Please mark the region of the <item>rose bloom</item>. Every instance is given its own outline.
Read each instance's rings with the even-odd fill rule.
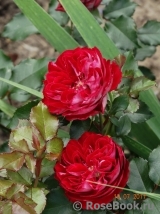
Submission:
[[[62,153],[61,160],[58,161],[54,167],[56,179],[60,182],[60,186],[64,189],[67,197],[71,202],[80,201],[82,204],[83,209],[85,209],[87,200],[93,203],[103,204],[102,203],[107,204],[113,200],[116,194],[119,194],[122,190],[115,188],[89,182],[90,181],[113,186],[123,187],[126,185],[129,175],[129,163],[126,159],[123,152],[122,148],[113,141],[111,137],[89,132],[85,132],[78,140],[70,140],[67,145],[64,149]]]
[[[100,52],[97,48],[89,48],[86,47],[82,48],[77,48],[73,50],[68,50],[63,52],[58,58],[56,62],[49,62],[48,69],[44,83],[43,94],[44,97],[42,101],[48,108],[50,112],[55,114],[64,116],[69,120],[75,120],[77,119],[82,120],[86,119],[90,116],[94,115],[98,113],[104,113],[105,108],[107,101],[107,93],[111,91],[116,89],[121,80],[122,74],[120,68],[115,61],[106,60],[102,56]]]
[[[87,10],[92,10],[97,8],[100,4],[102,1],[103,0],[81,0],[81,1],[86,7],[87,8],[89,9]],[[60,11],[65,12],[65,11],[62,5],[59,3],[56,9],[58,11]]]

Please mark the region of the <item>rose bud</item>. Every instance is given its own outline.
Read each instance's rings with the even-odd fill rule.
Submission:
[[[72,202],[80,201],[83,209],[86,209],[86,202],[93,202],[93,208],[95,203],[101,204],[103,203],[107,204],[113,200],[117,194],[119,194],[122,190],[117,188],[106,186],[104,185],[109,185],[124,188],[128,180],[129,174],[129,163],[125,157],[124,153],[121,147],[114,142],[112,138],[108,136],[104,136],[100,134],[86,132],[77,140],[70,140],[65,148],[63,149],[61,159],[56,164],[54,168],[55,172],[55,178],[59,181],[60,185],[65,191],[66,197]]]
[[[120,68],[115,61],[106,60],[97,48],[89,48],[85,47],[83,48],[77,48],[73,50],[67,50],[62,53],[55,62],[49,62],[48,69],[46,76],[46,80],[44,81],[43,96],[44,96],[43,101],[48,108],[51,113],[64,116],[68,120],[77,120],[75,119],[83,120],[98,113],[104,113],[105,108],[107,103],[107,93],[111,91],[116,89],[121,80],[122,74]]]

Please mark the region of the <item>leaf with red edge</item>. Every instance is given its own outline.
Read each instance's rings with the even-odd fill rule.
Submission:
[[[31,122],[34,126],[40,133],[44,139],[45,140],[47,141],[51,139],[57,134],[58,126],[58,121],[57,117],[50,114],[46,106],[41,102],[35,107],[33,108],[32,109],[30,116],[30,120]]]
[[[24,192],[25,190],[24,185],[18,184],[14,184],[7,190],[6,194],[6,198],[9,199],[11,199],[14,195],[20,192]]]
[[[63,147],[63,143],[62,139],[58,138],[53,138],[52,140],[48,141],[46,148],[46,152],[49,153],[57,154],[57,155],[61,154]]]
[[[41,164],[41,168],[40,177],[41,178],[49,176],[53,174],[53,169],[56,162],[57,161],[51,161],[46,158],[44,158]]]
[[[10,136],[9,147],[12,149],[10,150],[17,151],[24,153],[28,153],[29,152],[29,148],[27,143],[25,139],[23,139],[19,141],[15,141],[13,135],[14,135],[12,132]]]
[[[7,201],[0,201],[0,213],[5,214],[5,213],[8,214],[13,214],[12,209],[12,202],[10,201],[5,202]]]
[[[13,184],[13,182],[8,180],[0,180],[0,196],[6,197],[5,196],[8,190]]]
[[[25,159],[26,165],[30,171],[34,174],[35,172],[36,161],[33,155],[31,154],[27,154],[26,156],[25,154]]]
[[[26,193],[26,194],[29,198],[33,198],[32,199],[36,204],[37,202],[37,207],[36,205],[35,210],[37,214],[41,214],[45,207],[46,203],[46,198],[44,192],[43,193],[42,189],[36,188],[31,188],[33,189],[29,189]]]
[[[33,146],[36,150],[40,150],[44,148],[45,144],[45,142],[39,131],[34,127],[32,127],[32,134],[33,144],[32,144]]]
[[[15,152],[10,153],[6,153],[0,154],[0,169],[7,169],[15,171],[21,170],[20,169],[23,165],[25,158],[24,154],[14,151]]]
[[[32,179],[33,175],[29,169],[23,166],[19,171],[15,172],[11,170],[7,170],[8,174],[7,172],[9,178],[16,183],[21,184],[25,184],[23,185],[30,186],[32,183]]]
[[[32,129],[31,127],[27,125],[28,126],[23,126],[19,127],[16,129],[12,131],[12,133],[10,141],[11,143],[13,139],[14,141],[14,148],[15,146],[18,147],[20,142],[22,144],[24,144],[24,141],[22,142],[20,141],[24,140],[25,140],[28,146],[29,150],[29,151],[33,151],[35,150],[32,145],[33,140],[32,139]],[[27,149],[26,147],[25,152]]]
[[[14,199],[15,203],[12,203],[12,208],[13,210],[16,209],[14,210],[18,209],[17,212],[18,213],[37,214],[35,210],[35,208],[37,205],[34,201],[23,193],[21,192],[20,192],[16,195],[15,195]],[[21,209],[21,213],[20,211]],[[26,211],[28,212],[25,212]]]

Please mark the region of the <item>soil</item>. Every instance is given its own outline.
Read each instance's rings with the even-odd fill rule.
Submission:
[[[0,49],[1,49],[14,60],[14,63],[17,64],[21,61],[27,58],[40,58],[45,57],[54,58],[55,54],[56,54],[54,50],[46,41],[42,36],[38,35],[32,35],[22,41],[12,41],[9,39],[0,37]],[[133,17],[138,27],[140,27],[148,20],[155,20],[160,21],[160,0],[134,0],[138,5],[135,12]],[[19,12],[19,10],[12,0],[0,0],[0,34],[3,30],[5,25],[12,19],[15,14]],[[155,53],[151,58],[147,58],[144,62],[139,62],[140,65],[144,65],[152,70],[156,77],[157,86],[154,90],[156,95],[160,98],[160,77],[159,73],[160,67],[160,45]],[[51,0],[36,0],[46,10],[48,9],[49,1]]]

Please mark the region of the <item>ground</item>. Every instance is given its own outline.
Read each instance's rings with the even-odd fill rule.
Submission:
[[[140,27],[148,20],[156,20],[160,22],[160,0],[133,0],[139,5],[137,8],[134,15],[134,18],[138,27]],[[155,88],[154,89],[156,95],[160,98],[160,46],[158,46],[157,49],[156,53],[150,58],[148,58],[142,62],[139,62],[140,65],[143,65],[151,69],[153,73],[154,73],[156,77],[157,87]]]

